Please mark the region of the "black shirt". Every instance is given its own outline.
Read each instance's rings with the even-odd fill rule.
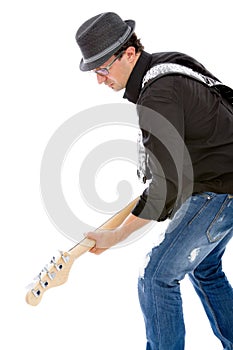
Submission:
[[[177,74],[161,77],[142,90],[142,80],[147,71],[156,64],[165,63],[176,63],[191,68],[195,71],[216,79],[204,66],[191,57],[181,53],[175,52],[156,53],[151,55],[143,51],[134,68],[127,83],[124,97],[137,105],[140,127],[142,131],[144,145],[149,155],[149,165],[152,175],[152,179],[148,187],[143,193],[132,213],[143,218],[161,221],[170,216],[189,195],[200,192],[233,193],[233,108],[218,92],[189,77]]]

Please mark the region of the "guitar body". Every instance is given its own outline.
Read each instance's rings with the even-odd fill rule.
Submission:
[[[75,260],[83,254],[88,251],[95,246],[95,241],[85,238],[67,252],[60,252],[60,255],[58,259],[52,258],[50,262],[40,273],[33,284],[30,288],[26,295],[26,302],[30,305],[35,306],[39,304],[43,296],[44,292],[51,288],[64,284],[67,280],[69,275],[70,270]],[[101,226],[97,229],[113,229],[119,226],[131,212],[138,200],[137,198],[131,202],[124,208],[119,212],[117,213]]]

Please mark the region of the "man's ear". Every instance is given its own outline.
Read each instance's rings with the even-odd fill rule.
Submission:
[[[131,63],[135,61],[136,55],[136,51],[134,47],[132,46],[131,46],[127,48],[125,52],[126,55],[126,59],[127,57],[129,63]]]

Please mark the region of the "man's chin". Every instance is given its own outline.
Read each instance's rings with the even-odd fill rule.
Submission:
[[[117,92],[123,89],[121,86],[113,84],[113,85],[109,87],[114,91]]]

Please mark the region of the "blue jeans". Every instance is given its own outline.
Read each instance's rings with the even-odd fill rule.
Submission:
[[[145,322],[147,339],[146,350],[183,350],[185,346],[185,327],[183,318],[182,303],[180,288],[180,282],[187,273],[202,303],[214,333],[222,343],[223,347],[228,350],[233,349],[233,290],[222,270],[221,260],[227,244],[233,235],[233,195],[221,194],[207,192],[192,196],[181,206],[168,226],[163,242],[148,254],[148,263],[142,276],[140,276],[138,284],[139,298]]]

